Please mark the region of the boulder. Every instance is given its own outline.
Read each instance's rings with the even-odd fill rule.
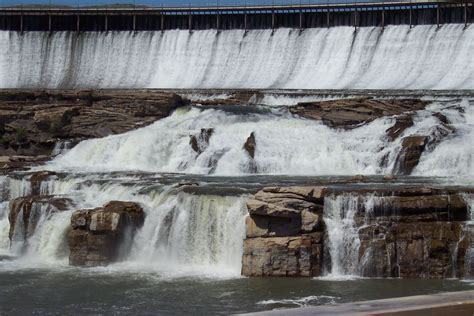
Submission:
[[[209,145],[209,141],[211,137],[214,132],[214,128],[209,128],[207,129],[201,129],[200,133],[196,136],[197,135],[191,135],[190,138],[190,143],[191,147],[196,153],[200,154],[206,150]]]
[[[408,128],[414,125],[413,118],[414,113],[405,113],[401,115],[400,115],[395,118],[395,123],[393,126],[386,130],[386,133],[388,141],[393,141],[397,138]]]
[[[141,206],[133,202],[112,201],[101,207],[94,209],[79,210],[73,213],[71,217],[71,229],[68,236],[68,242],[70,250],[69,264],[76,266],[104,266],[116,261],[123,255],[122,251],[127,251],[123,246],[130,242],[136,230],[143,225],[145,215]]]
[[[428,141],[428,137],[416,135],[417,136],[408,136],[402,139],[401,149],[397,156],[395,166],[393,172],[394,174],[407,175],[411,174],[412,170],[418,165],[420,158],[423,152]]]
[[[34,234],[36,228],[39,220],[42,216],[57,212],[68,210],[73,204],[70,199],[62,197],[29,195],[29,196],[20,197],[10,201],[9,210],[9,216],[8,216],[10,224],[9,237],[11,241],[16,237],[22,241],[25,241]],[[16,226],[21,224],[21,227]]]
[[[256,145],[255,134],[256,133],[252,132],[245,142],[243,147],[244,149],[249,155],[253,160],[255,156]]]
[[[321,274],[322,252],[322,233],[313,233],[291,237],[251,238],[244,240],[244,246],[242,264],[242,275],[247,276],[318,276]]]
[[[322,193],[324,189],[320,187],[269,187],[259,191],[247,201],[247,208],[250,216],[247,222],[247,237],[293,236],[303,233],[307,233],[322,230],[322,222],[321,217],[323,209],[322,204]]]

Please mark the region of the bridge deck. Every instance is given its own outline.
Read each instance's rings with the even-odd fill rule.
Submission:
[[[271,5],[175,7],[155,7],[135,6],[75,7],[36,6],[0,7],[0,30],[19,31],[124,31],[161,31],[173,29],[185,29],[192,30],[215,29],[221,30],[236,29],[255,29],[297,28],[301,29],[340,26],[364,27],[362,26],[415,25],[461,23],[467,25],[474,22],[474,4],[472,0],[398,0],[379,2],[360,2],[332,4]]]

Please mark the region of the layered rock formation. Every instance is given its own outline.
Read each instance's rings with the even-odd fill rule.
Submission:
[[[351,272],[364,276],[373,277],[443,278],[464,275],[464,258],[470,243],[470,234],[466,233],[466,221],[469,220],[468,207],[458,188],[402,187],[393,188],[381,187],[376,189],[329,187],[275,187],[263,189],[250,198],[247,204],[249,216],[246,222],[246,237],[244,244],[242,274],[248,276],[317,276],[331,271],[331,244],[329,240],[331,235],[325,224],[325,217],[332,216],[329,212],[347,212],[342,208],[330,209],[324,205],[337,197],[355,199],[356,208],[352,226],[357,232],[357,241],[345,247],[353,247],[357,257],[357,269]],[[348,214],[338,214],[342,219]],[[338,231],[343,234],[350,232]]]
[[[330,127],[348,129],[353,128],[372,121],[383,116],[399,115],[409,111],[415,111],[425,108],[428,102],[415,99],[376,99],[369,97],[364,98],[352,98],[327,101],[299,103],[299,104],[290,108],[290,112],[310,119],[320,120],[326,125]]]
[[[86,139],[106,136],[112,134],[121,133],[144,126],[169,115],[172,110],[188,102],[174,93],[147,91],[98,91],[94,90],[80,91],[37,91],[1,90],[0,96],[0,156],[26,155],[26,156],[49,155],[58,140],[69,140],[74,143]]]
[[[248,276],[319,276],[321,272],[323,237],[323,224],[322,220],[323,204],[323,190],[318,187],[294,187],[282,188],[274,187],[261,190],[248,200],[247,207],[250,215],[246,221],[246,238],[244,242],[242,274]]]
[[[10,240],[16,239],[20,242],[25,241],[34,234],[36,228],[39,220],[43,216],[47,216],[53,213],[67,210],[68,208],[72,206],[72,202],[70,199],[63,197],[30,195],[28,196],[20,197],[10,201],[9,217],[8,217],[10,224],[9,236]]]
[[[141,206],[136,203],[132,202],[111,201],[102,207],[75,211],[71,218],[71,229],[68,236],[68,243],[70,251],[69,264],[76,266],[104,266],[119,259],[121,254],[126,254],[128,251],[127,246],[129,247],[136,229],[143,225],[145,215]]]

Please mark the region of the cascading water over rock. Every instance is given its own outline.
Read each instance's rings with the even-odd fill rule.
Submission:
[[[420,162],[412,172],[417,175],[469,177],[474,171],[474,150],[472,146],[462,146],[458,144],[472,140],[473,127],[471,123],[473,115],[471,101],[466,99],[461,101],[434,102],[427,109],[418,111],[414,118],[414,125],[406,130],[393,141],[387,141],[387,131],[396,121],[391,117],[384,117],[360,127],[348,131],[329,128],[319,121],[307,120],[289,114],[283,109],[265,113],[235,113],[217,109],[181,108],[169,117],[141,129],[119,135],[85,141],[54,160],[50,167],[59,170],[119,171],[128,170],[139,170],[153,172],[171,172],[224,175],[263,174],[324,175],[386,174],[395,173],[395,165],[405,136],[425,135],[433,148],[426,148],[420,158]],[[440,122],[433,114],[441,113],[450,123],[449,137],[443,138],[437,136]],[[255,143],[252,157],[244,147],[251,134]]]
[[[29,218],[36,217],[34,231],[27,235],[23,230],[23,210],[18,211],[17,222],[10,242],[9,237],[8,202],[1,202],[0,207],[0,254],[19,256],[22,264],[26,266],[47,264],[65,265],[68,260],[67,235],[70,225],[72,210],[96,207],[119,196],[123,199],[137,202],[142,205],[146,214],[144,225],[136,235],[130,246],[130,250],[120,258],[121,264],[125,269],[153,270],[169,276],[176,275],[206,275],[219,277],[239,275],[245,212],[244,197],[236,196],[202,195],[194,195],[182,192],[176,192],[171,188],[156,185],[130,177],[106,180],[103,176],[95,177],[80,176],[61,179],[54,178],[41,184],[41,190],[45,204],[33,203]],[[70,196],[74,202],[68,210],[51,212],[52,196],[66,196]]]
[[[308,29],[301,33],[295,29],[257,30],[246,32],[242,30],[223,31],[209,30],[205,31],[125,32],[90,33],[60,32],[28,32],[24,34],[13,32],[0,32],[0,88],[246,88],[337,89],[474,89],[474,62],[472,52],[474,48],[474,27],[452,24],[439,28],[435,25],[410,27],[406,26],[369,27],[359,28],[343,27]]]

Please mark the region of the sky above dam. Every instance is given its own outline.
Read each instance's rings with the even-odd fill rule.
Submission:
[[[296,4],[302,3],[303,4],[329,3],[368,2],[372,0],[162,0],[158,1],[150,0],[106,0],[102,1],[84,0],[0,0],[0,6],[25,5],[29,4],[56,5],[83,6],[110,4],[129,4],[155,6],[203,6],[210,5],[208,6],[220,5],[256,5],[289,4],[291,3]]]

